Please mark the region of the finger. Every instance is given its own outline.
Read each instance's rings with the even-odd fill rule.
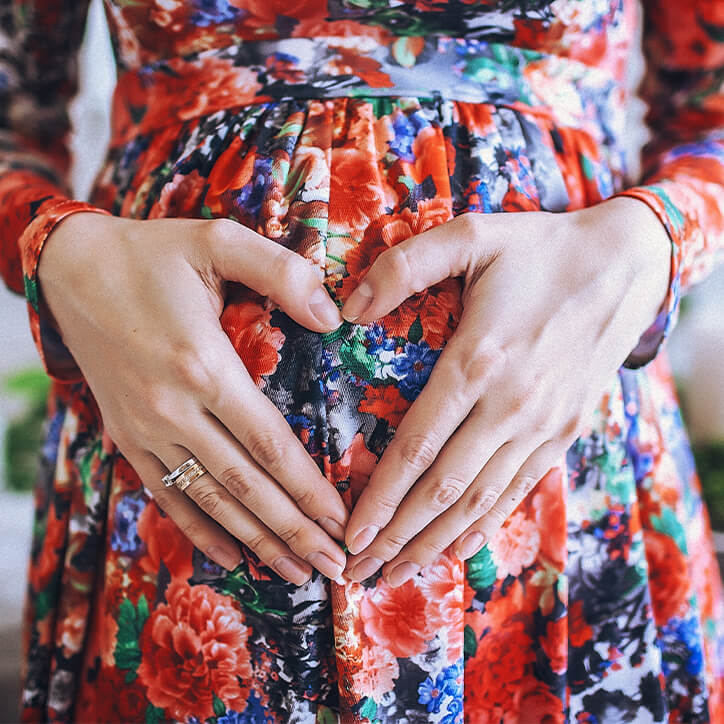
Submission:
[[[397,585],[413,575],[427,562],[433,560],[450,545],[453,540],[475,520],[490,509],[518,469],[528,453],[522,444],[509,442],[498,449],[457,502],[448,508],[446,512],[432,520],[425,529],[410,541],[404,529],[398,534],[402,527],[395,522],[381,533],[378,539],[362,556],[385,561],[384,555],[391,550],[396,553],[395,548],[399,551],[385,567],[386,577]],[[358,577],[366,572],[373,565],[362,560],[351,559],[348,564],[349,570],[348,577],[354,580],[364,580]],[[409,505],[405,515],[408,529],[415,526],[409,519],[413,513]],[[403,571],[407,573],[406,579],[401,578]]]
[[[399,585],[404,582],[405,569],[395,570],[403,562],[412,561],[421,568],[433,562],[438,555],[451,545],[458,556],[463,559],[470,557],[491,540],[495,534],[540,480],[556,463],[561,453],[561,448],[556,442],[549,441],[537,448],[516,471],[511,458],[504,454],[495,466],[488,465],[458,505],[436,520],[392,561],[385,567],[384,574],[387,580],[394,581],[393,585]],[[494,489],[497,500],[477,519],[478,511],[485,511],[484,505],[477,508],[474,501],[486,498],[490,489]],[[494,482],[500,478],[510,480],[507,485]]]
[[[228,570],[234,570],[241,561],[242,557],[240,548],[232,536],[207,516],[177,488],[166,488],[160,480],[168,472],[156,457],[147,452],[139,452],[126,456],[129,462],[139,476],[144,486],[152,495],[156,503],[175,523],[190,540],[194,546],[215,562]]]
[[[382,561],[391,561],[413,538],[430,525],[433,520],[447,511],[462,497],[487,464],[492,466],[491,475],[499,475],[494,485],[475,496],[469,503],[471,509],[486,511],[495,503],[501,492],[500,485],[505,485],[517,468],[516,462],[524,459],[532,443],[527,439],[524,444],[507,442],[507,431],[503,425],[491,430],[486,430],[485,415],[474,411],[448,441],[433,465],[415,484],[401,503],[391,520],[364,552],[364,556],[372,556]],[[513,460],[505,469],[501,469],[501,462]],[[355,566],[356,558],[348,561],[348,567]]]
[[[471,557],[492,539],[502,525],[513,513],[521,502],[549,472],[559,464],[565,445],[559,447],[556,443],[550,442],[534,451],[524,464],[512,482],[504,491],[490,510],[463,532],[452,545],[456,556],[464,560]]]
[[[406,298],[450,277],[465,275],[470,276],[480,276],[500,253],[501,243],[500,236],[496,233],[497,221],[489,218],[496,215],[486,215],[487,232],[484,236],[480,234],[480,220],[476,214],[463,214],[454,219],[401,242],[380,254],[342,308],[342,315],[346,320],[361,323],[366,323],[378,318],[398,307]]]
[[[405,415],[390,444],[381,458],[350,516],[345,539],[351,553],[358,554],[374,539],[380,529],[389,522],[404,497],[420,476],[433,464],[441,450],[478,400],[484,397],[491,382],[505,367],[505,354],[486,330],[488,324],[479,318],[479,313],[466,309],[462,314],[459,326],[435,365],[425,387]],[[491,454],[509,432],[501,423],[490,429],[483,429],[475,447],[482,448],[482,459]],[[469,457],[469,452],[462,451],[464,457]]]
[[[314,331],[328,332],[339,327],[343,320],[336,305],[320,281],[321,272],[316,271],[310,262],[303,257],[231,220],[225,219],[215,219],[206,225],[206,241],[213,266],[217,274],[226,280],[240,282],[264,296],[268,296],[299,324]]]
[[[206,329],[204,348],[184,360],[177,360],[181,378],[188,392],[198,398],[215,418],[234,436],[234,448],[240,443],[264,470],[290,494],[304,513],[324,527],[330,535],[342,540],[349,513],[341,497],[332,484],[324,478],[316,464],[274,404],[258,389],[228,338],[220,329],[214,331]],[[199,436],[181,441],[199,454],[196,446]],[[210,458],[216,457],[219,451],[211,451]]]
[[[183,493],[172,487],[168,490],[184,496],[188,503],[207,519],[207,515],[252,550],[262,562],[274,569],[281,577],[297,585],[302,585],[309,580],[312,568],[298,557],[268,529],[246,510],[220,485],[214,480],[210,474],[206,473],[188,486]],[[169,469],[174,469],[172,460],[177,462],[176,467],[191,456],[188,452],[177,448],[178,452],[169,459]]]
[[[346,565],[346,556],[339,546],[314,522],[306,516],[284,490],[261,469],[222,426],[208,419],[194,426],[194,442],[187,445],[193,448],[193,455],[209,470],[209,475],[191,484],[185,491],[205,512],[230,532],[245,542],[249,542],[248,529],[251,518],[256,519],[285,543],[289,550],[331,579],[338,579]],[[168,463],[179,464],[190,457],[186,450],[177,447]],[[164,462],[172,454],[164,452]]]

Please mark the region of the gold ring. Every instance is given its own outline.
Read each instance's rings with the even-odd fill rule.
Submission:
[[[207,472],[206,468],[193,457],[191,457],[174,470],[163,477],[162,480],[166,487],[176,486],[179,490],[184,491],[189,485]]]

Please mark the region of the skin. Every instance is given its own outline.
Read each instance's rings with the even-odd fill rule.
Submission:
[[[460,323],[434,367],[428,383],[405,416],[354,508],[345,534],[350,556],[344,576],[360,581],[382,568],[386,581],[395,587],[405,581],[449,547],[463,559],[472,556],[491,538],[531,489],[558,461],[582,430],[606,387],[658,312],[668,288],[671,246],[664,228],[648,206],[632,198],[617,198],[580,211],[565,213],[465,214],[381,253],[341,312],[346,319],[365,324],[391,311],[410,295],[450,276],[464,277],[463,312]]]
[[[225,280],[238,281],[272,299],[297,322],[314,331],[327,332],[342,324],[340,315],[312,266],[300,256],[234,222],[175,219],[140,221],[79,212],[60,223],[45,243],[38,271],[43,297],[97,401],[107,431],[158,503],[199,549],[226,568],[234,569],[241,560],[240,540],[285,579],[300,585],[309,579],[313,566],[325,575],[337,579],[345,566],[345,555],[336,539],[342,539],[348,515],[345,505],[292,432],[283,416],[255,385],[218,321],[223,308]],[[183,491],[162,486],[161,477],[193,455],[210,471]]]
[[[241,560],[239,540],[286,579],[299,585],[308,580],[313,566],[331,578],[365,579],[381,568],[388,583],[398,586],[449,547],[464,559],[477,552],[574,441],[607,384],[656,315],[668,286],[670,241],[658,218],[639,200],[619,197],[585,210],[566,213],[467,214],[403,242],[380,255],[341,312],[346,319],[366,324],[388,313],[409,296],[449,276],[464,277],[464,309],[460,324],[440,357],[423,392],[408,411],[351,515],[275,408],[255,386],[219,324],[225,280],[238,281],[272,299],[297,322],[314,331],[328,332],[342,321],[311,265],[300,257],[234,222],[174,219],[138,221],[90,213],[74,214],[55,228],[40,258],[39,279],[46,303],[98,402],[106,429],[159,504],[200,550],[230,570]],[[163,487],[160,478],[193,454],[210,471],[183,492]],[[344,538],[351,554],[347,559],[336,541]],[[99,300],[124,299],[123,305],[99,304]],[[321,290],[316,311],[309,303]]]

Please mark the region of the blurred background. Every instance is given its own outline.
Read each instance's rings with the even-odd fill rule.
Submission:
[[[18,691],[19,629],[32,522],[32,500],[28,489],[34,477],[35,455],[39,442],[46,383],[29,333],[24,300],[12,294],[0,283],[0,333],[4,341],[0,358],[0,549],[0,680],[0,722],[14,721]],[[724,554],[724,313],[724,269],[723,265],[685,299],[679,324],[668,344],[686,420],[715,528],[723,533],[717,535],[717,547]],[[114,68],[100,0],[92,0],[86,37],[81,56],[81,91],[73,106],[75,163],[73,179],[76,198],[86,198],[104,153],[108,138],[108,107],[114,81]],[[642,111],[641,104],[631,104],[631,166],[635,169],[637,152],[644,138],[638,129]],[[630,66],[632,88],[636,85],[642,69],[640,58]]]

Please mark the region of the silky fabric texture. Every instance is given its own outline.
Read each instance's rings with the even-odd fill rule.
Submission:
[[[37,140],[58,122],[38,115],[40,132],[27,141],[10,112],[0,180],[4,279],[27,292],[32,330],[53,377],[29,584],[23,719],[27,721],[405,722],[719,721],[722,717],[722,598],[708,522],[661,340],[673,325],[681,292],[715,264],[721,249],[722,148],[716,88],[706,71],[719,57],[717,14],[691,2],[683,18],[704,17],[706,22],[679,25],[657,3],[647,3],[649,47],[667,42],[682,68],[676,82],[697,100],[667,97],[670,129],[647,154],[647,183],[625,191],[622,72],[635,28],[630,2],[489,3],[463,2],[398,3],[304,2],[292,12],[284,3],[220,2],[107,3],[121,76],[114,104],[114,138],[88,205],[72,201],[52,177],[64,169],[63,138],[41,151]],[[382,250],[464,212],[569,211],[599,202],[617,192],[637,196],[656,212],[673,240],[670,294],[630,363],[612,379],[585,431],[482,551],[465,563],[447,554],[396,590],[377,577],[340,586],[317,574],[301,589],[285,582],[248,552],[235,572],[227,573],[198,552],[158,507],[106,434],[89,390],[39,302],[35,271],[45,238],[66,214],[93,208],[129,218],[229,217],[301,254],[316,267],[331,296],[341,305]],[[451,278],[411,298],[373,325],[346,324],[329,336],[308,332],[252,290],[233,284],[220,321],[258,386],[275,405],[351,508],[406,411],[420,392],[461,313],[460,281]],[[40,48],[41,32],[77,37],[84,3],[3,3],[15,19],[7,32],[19,57],[60,57],[71,48]],[[405,82],[434,67],[438,84],[429,94],[411,94]],[[669,77],[653,65],[648,86],[658,88]]]

